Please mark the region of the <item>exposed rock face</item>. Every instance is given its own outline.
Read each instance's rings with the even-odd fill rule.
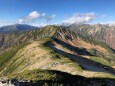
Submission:
[[[85,36],[89,36],[93,38],[94,39],[98,40],[99,41],[103,41],[107,43],[111,48],[115,49],[115,39],[114,41],[115,37],[115,26],[105,25],[98,24],[94,25],[87,25],[89,24],[79,25],[74,24],[69,27],[69,28],[77,32],[78,33],[79,33]]]
[[[27,86],[24,84],[29,83],[31,84],[31,81],[29,80],[17,79],[14,78],[12,79],[1,78],[0,81],[0,86],[23,86],[23,85]]]
[[[110,45],[110,48],[111,46],[114,50],[115,48],[115,28],[111,29],[106,29],[106,30],[105,34],[106,32],[105,36],[105,40],[108,45]]]
[[[18,80],[14,79],[1,79],[0,82],[0,86],[21,86],[20,82]]]

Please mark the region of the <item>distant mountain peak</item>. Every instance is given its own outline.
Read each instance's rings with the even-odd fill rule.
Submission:
[[[115,40],[112,39],[115,39],[115,26],[111,26],[106,24],[102,24],[98,23],[99,24],[90,25],[90,24],[76,25],[74,24],[69,27],[69,29],[73,30],[78,33],[83,35],[88,36],[96,40],[105,42],[106,43],[112,48],[115,49],[115,45],[113,44],[115,44]]]
[[[38,27],[33,26],[25,24],[12,24],[14,25],[9,25],[0,27],[0,33],[11,32],[19,31],[30,30],[38,28]]]

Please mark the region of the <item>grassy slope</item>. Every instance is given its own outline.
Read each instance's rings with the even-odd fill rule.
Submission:
[[[107,45],[103,42],[100,42],[93,39],[85,35],[84,35],[77,33],[74,34],[73,31],[69,30],[68,30],[64,28],[62,29],[59,30],[59,31],[64,33],[64,34],[61,38],[61,40],[66,41],[68,44],[70,40],[71,41],[72,40],[66,39],[66,36],[70,35],[71,33],[73,37],[74,35],[74,39],[77,39],[75,38],[80,39],[87,43],[91,45],[98,46],[100,46],[100,48],[105,48],[103,49],[107,50],[104,55],[101,51],[100,51],[93,48],[87,49],[85,50],[89,52],[90,55],[91,53],[92,57],[93,58],[89,58],[92,60],[100,63],[108,66],[113,66],[115,63],[115,57],[114,59],[115,56],[114,51]],[[83,48],[84,50],[84,47],[80,47],[80,46],[78,47],[82,49]],[[66,45],[62,45],[65,47],[66,49]],[[104,61],[102,61],[103,58]],[[60,37],[59,34],[58,36]],[[67,32],[69,31],[69,33]],[[64,36],[65,34],[65,38]],[[108,52],[108,56],[107,54]]]
[[[28,55],[27,52],[29,51],[25,51],[26,47],[30,46],[29,45],[29,44],[24,47],[24,45],[22,48],[22,46],[19,48],[14,49],[16,48],[14,48],[9,51],[5,53],[2,56],[3,59],[3,56],[5,54],[5,55],[6,60],[2,59],[0,61],[2,61],[0,62],[4,61],[3,63],[5,64],[1,65],[0,70],[1,68],[2,74],[0,75],[7,75],[11,73],[16,73],[17,71],[20,72],[23,70],[23,71],[26,70],[31,70],[29,69],[30,67],[32,71],[34,68],[35,67],[31,65],[38,64],[37,67],[41,69],[45,67],[45,65],[47,70],[48,69],[52,70],[52,65],[51,67],[46,65],[48,65],[54,64],[58,62],[59,62],[59,65],[66,65],[67,67],[68,68],[71,70],[71,68],[69,68],[70,67],[74,68],[74,71],[80,71],[82,70],[81,67],[70,60],[69,59],[65,59],[65,57],[63,57],[63,56],[56,53],[51,49],[47,47],[44,47],[43,44],[45,42],[48,40],[51,40],[48,38],[43,38],[39,40],[38,39],[39,46],[36,46],[35,48],[35,46],[29,49],[37,48],[35,49],[39,49],[41,50],[36,52],[39,52],[33,55],[34,51],[29,53]],[[44,52],[45,52],[44,56],[43,54],[42,57],[41,59],[39,53],[43,51]],[[38,66],[41,64],[37,63],[40,61],[41,63],[45,63],[40,66],[42,67]],[[8,55],[11,54],[11,57],[7,57],[10,56]],[[23,53],[24,52],[23,56],[21,53]],[[65,71],[69,71],[70,70],[65,70]],[[6,53],[10,53],[9,54],[6,54]],[[26,58],[27,56],[29,58]],[[55,70],[55,65],[54,68]],[[37,59],[36,57],[37,55]],[[49,63],[48,61],[49,59]],[[26,54],[26,57],[25,56]],[[29,59],[31,60],[28,60]],[[47,64],[46,63],[47,61]]]
[[[12,49],[4,53],[2,55],[0,55],[0,71],[4,70],[6,68],[8,64],[12,59],[15,56],[15,54],[27,44],[19,45],[19,46],[15,46],[15,47],[13,47]],[[9,70],[7,72],[9,72]],[[10,70],[12,70],[10,69]],[[6,69],[7,70],[7,69]]]
[[[3,70],[4,73],[2,74],[6,74],[13,73],[16,69],[17,71],[17,69],[19,66],[23,68],[22,65],[27,65],[26,62],[26,58],[24,61],[23,59],[19,61],[18,65],[17,63],[15,63],[18,58],[25,58],[24,56],[18,57],[18,54],[16,57],[16,53],[21,49],[22,49],[21,51],[23,52],[23,49],[25,45],[21,45],[16,47],[15,47],[10,50],[10,51],[3,53],[0,57],[0,68],[1,72]],[[42,42],[46,42],[48,40],[42,38],[49,37],[50,37],[54,35],[58,28],[59,27],[52,26],[54,27],[49,26],[46,28],[47,27],[42,28],[42,29],[25,32],[23,33],[24,35],[22,38],[26,36],[30,37],[30,38],[34,36],[34,38],[31,38],[38,41],[42,40]],[[51,49],[46,47],[45,48],[42,44],[37,47],[40,48],[41,48],[48,51],[48,53],[46,54],[50,55],[50,57],[52,61],[52,63],[59,61],[60,62],[61,60],[61,64],[65,64],[63,65],[68,64],[65,66],[72,67],[73,67],[75,71],[81,71],[79,72],[83,71],[81,67],[77,64],[76,64],[70,60],[69,59],[65,59],[65,57],[63,57],[63,56],[56,53]],[[114,77],[114,76],[107,74],[105,74],[105,77]],[[104,62],[100,60],[100,61],[97,62],[99,62],[103,64],[103,63],[108,65],[108,63],[104,61]],[[94,58],[91,60],[98,61],[96,59],[98,58],[94,59]],[[12,60],[15,56],[16,59],[12,61]],[[49,67],[48,67],[47,69],[53,69]],[[45,55],[45,58],[47,58],[47,55]],[[9,65],[13,65],[11,66],[9,68]],[[32,64],[28,64],[29,66]],[[4,69],[7,68],[6,70]],[[55,27],[55,31],[54,29]],[[40,38],[37,38],[38,37]],[[92,43],[93,45],[93,42]],[[8,64],[9,63],[11,64]],[[65,71],[66,73],[66,70]],[[31,79],[31,76],[30,77]]]
[[[60,71],[62,71],[70,73],[74,72],[72,73],[78,72],[78,74],[82,75],[82,71],[84,73],[85,71],[80,67],[81,66],[68,59],[59,54],[56,53],[50,48],[43,46],[43,43],[48,41],[51,39],[47,38],[42,39],[38,40],[41,44],[38,46],[38,48],[42,48],[43,50],[47,50],[48,54],[47,52],[48,55],[44,55],[45,57],[43,60],[47,59],[47,56],[48,58],[50,54],[50,58],[52,61],[46,64],[49,64],[57,62],[61,62],[62,63],[58,65],[58,66],[60,65],[66,67],[68,70],[59,69],[58,67],[59,72]],[[24,68],[22,66],[22,65],[25,66],[23,65],[27,66],[25,65],[29,62],[24,62],[27,60],[25,59],[24,61],[23,58],[26,58],[22,56],[21,58],[20,56],[21,55],[14,53],[11,55],[14,57],[10,58],[10,60],[6,63],[8,64],[6,64],[1,67],[1,69],[6,67],[7,69],[3,71],[5,72],[1,74],[4,75],[10,75],[10,73],[15,74],[17,69],[18,70],[19,70],[21,71],[17,71],[20,73],[19,76],[22,74],[23,75],[24,76],[25,79],[26,77],[26,75],[24,75],[23,74],[24,73],[25,74],[31,70],[28,70],[29,65],[30,66],[33,64],[28,64],[28,67],[24,70]],[[96,72],[97,76],[101,74],[105,75],[103,76],[106,77],[113,78],[115,77],[110,74],[98,73],[97,71],[97,74]],[[24,47],[25,46],[21,47],[22,49],[19,48],[17,49],[19,53],[21,49],[21,52],[23,52],[25,47],[29,45],[27,45]],[[28,74],[28,78],[30,79],[34,79],[32,78],[33,76],[31,73],[30,76]],[[45,69],[52,70],[52,67],[48,67]],[[54,65],[53,70],[57,70],[57,69]],[[18,60],[18,64],[17,62],[16,60]],[[31,57],[33,58],[36,56]],[[24,71],[25,71],[27,71],[26,72],[24,72],[22,72]],[[40,60],[41,62],[43,61],[41,60]],[[33,67],[32,71],[34,69]],[[19,57],[17,58],[18,55]],[[21,60],[19,59],[23,59]],[[30,60],[32,60],[31,58]],[[12,62],[13,60],[13,64]],[[39,60],[38,61],[39,63]],[[45,64],[44,65],[45,67]]]

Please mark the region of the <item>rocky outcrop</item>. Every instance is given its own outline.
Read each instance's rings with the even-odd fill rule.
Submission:
[[[55,80],[45,80],[33,81],[29,80],[17,79],[13,78],[15,79],[4,79],[0,80],[0,86],[114,86],[115,84],[115,80],[113,79],[108,79],[104,78],[106,79],[102,78],[104,79],[100,78],[86,78],[79,76],[75,76],[69,75],[69,77],[67,73],[67,77],[69,78],[65,78],[65,75],[62,80],[63,81],[57,80],[59,79]],[[63,80],[64,79],[66,80]]]
[[[31,85],[31,81],[30,80],[18,79],[12,78],[14,79],[2,78],[0,80],[0,86],[25,86],[26,83],[30,83]]]

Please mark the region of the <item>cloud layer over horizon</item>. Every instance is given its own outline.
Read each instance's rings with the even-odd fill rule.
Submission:
[[[85,13],[75,13],[73,14],[69,17],[65,19],[62,18],[62,21],[57,23],[55,21],[51,22],[50,21],[55,19],[58,15],[54,14],[50,15],[48,15],[44,12],[42,13],[37,11],[33,11],[29,13],[28,12],[27,16],[25,16],[21,18],[20,17],[16,23],[21,24],[28,24],[38,26],[42,26],[54,24],[55,26],[55,24],[58,25],[63,25],[68,26],[72,24],[84,24],[85,23],[90,24],[94,24],[91,22],[98,18],[104,18],[104,19],[108,17],[109,17],[109,16],[105,14],[101,15],[97,14],[93,12]],[[100,24],[104,24],[115,25],[115,21],[110,21],[106,22],[99,22]],[[38,20],[40,20],[39,22],[38,24]],[[42,18],[43,21],[41,21]]]
[[[63,20],[62,23],[66,25],[70,25],[75,23],[76,24],[80,24],[87,23],[91,21],[96,18],[96,14],[93,12],[89,13],[77,13],[73,14],[70,18]]]

